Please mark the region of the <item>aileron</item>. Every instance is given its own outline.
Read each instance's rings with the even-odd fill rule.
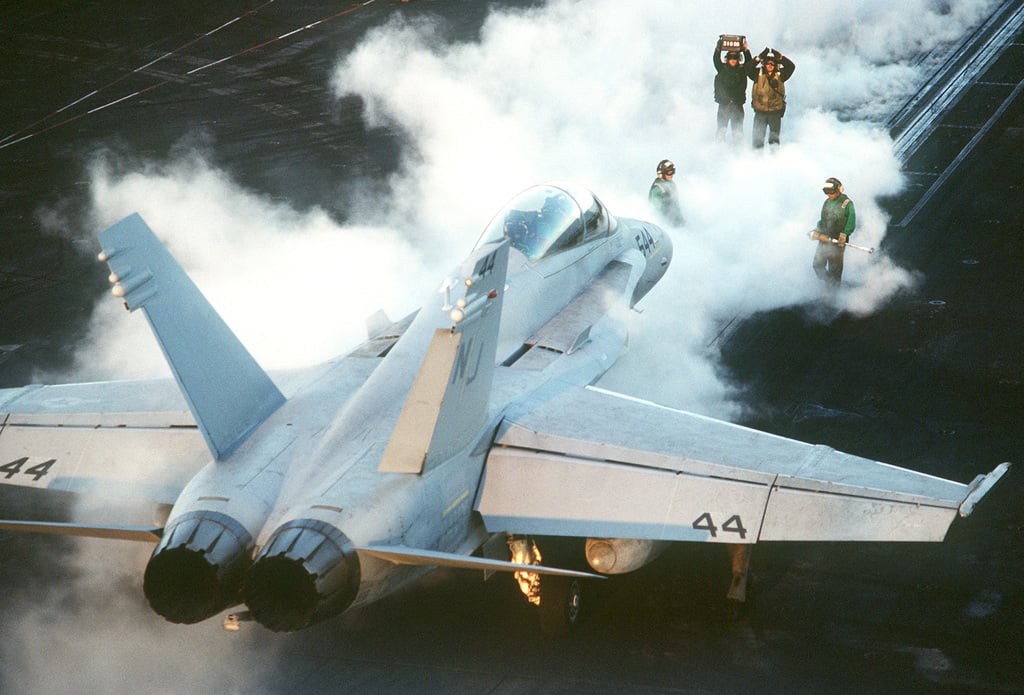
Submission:
[[[920,504],[868,496],[860,496],[781,488],[772,490],[759,541],[942,541],[956,514],[956,508],[938,504]]]

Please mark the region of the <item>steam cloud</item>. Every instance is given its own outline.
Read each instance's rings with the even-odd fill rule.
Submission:
[[[140,589],[140,573],[152,548],[149,544],[80,539],[66,545],[72,549],[60,557],[64,572],[72,574],[69,582],[50,583],[19,602],[20,617],[4,627],[2,684],[5,692],[32,693],[170,693],[209,692],[240,693],[259,692],[260,684],[267,684],[276,649],[274,644],[253,644],[262,637],[254,632],[226,635],[216,619],[194,626],[172,625],[151,613]],[[53,545],[48,539],[41,542],[42,548]]]
[[[394,319],[413,309],[469,250],[492,214],[513,194],[542,180],[571,179],[591,187],[615,214],[651,219],[645,196],[659,159],[674,160],[687,223],[672,230],[676,256],[667,277],[644,302],[645,314],[635,317],[630,351],[602,385],[675,406],[726,417],[735,410],[708,346],[725,321],[761,310],[815,301],[820,291],[809,265],[815,248],[805,235],[818,219],[823,179],[838,176],[858,208],[857,244],[879,247],[888,223],[876,200],[899,191],[903,182],[888,137],[879,122],[914,89],[930,67],[921,58],[940,41],[954,39],[989,13],[995,2],[950,3],[924,0],[827,3],[807,0],[709,5],[685,12],[675,0],[649,0],[640,8],[613,0],[556,0],[539,9],[492,13],[477,43],[450,44],[438,27],[395,20],[372,32],[339,61],[331,85],[338,97],[353,93],[364,99],[368,123],[402,129],[412,144],[390,182],[389,217],[354,210],[343,227],[321,209],[300,210],[244,189],[199,152],[123,173],[101,157],[91,166],[92,229],[139,210],[258,359],[267,367],[297,366],[326,358],[363,339],[365,317],[383,306]],[[140,595],[131,609],[120,609],[108,589],[139,594],[138,582],[119,575],[110,583],[109,541],[76,545],[76,600],[55,596],[67,609],[53,625],[28,608],[17,631],[24,646],[46,640],[69,651],[101,692],[123,689],[110,675],[135,662],[145,684],[177,682],[157,659],[138,662],[140,651],[160,654],[180,669],[246,649],[225,646],[218,626],[174,627],[145,612]],[[747,134],[739,147],[716,142],[710,54],[719,33],[745,33],[754,52],[771,45],[796,61],[779,151],[770,154],[751,151]],[[167,370],[140,315],[128,318],[115,300],[100,303],[75,379],[164,375]],[[870,257],[848,251],[842,307],[866,315],[913,282],[913,275],[877,253]],[[20,692],[66,690],[76,677],[53,663],[7,641],[3,654]],[[127,564],[137,573],[145,560],[134,556]],[[92,635],[85,643],[60,635]],[[415,234],[400,220],[417,219]]]
[[[566,178],[587,183],[617,214],[651,218],[645,197],[658,160],[674,160],[687,223],[673,232],[676,254],[668,276],[644,303],[650,309],[635,326],[632,352],[606,377],[604,385],[672,405],[725,416],[735,411],[726,386],[714,375],[714,353],[706,348],[724,323],[752,312],[818,300],[821,291],[809,265],[815,248],[805,235],[818,219],[823,179],[837,175],[858,206],[857,244],[878,247],[888,223],[876,200],[899,191],[902,182],[889,137],[878,123],[921,81],[923,69],[910,64],[927,47],[905,40],[929,26],[932,38],[954,38],[980,15],[985,6],[963,7],[948,15],[937,3],[918,2],[898,12],[881,2],[848,5],[808,2],[759,4],[756,11],[737,6],[685,14],[670,2],[647,2],[642,11],[613,2],[578,3],[565,1],[541,9],[491,16],[478,43],[450,46],[437,39],[435,28],[396,23],[373,33],[338,67],[333,84],[339,93],[356,93],[365,99],[370,123],[402,127],[416,143],[396,181],[429,217],[451,215],[482,220],[508,195],[538,181]],[[796,62],[780,151],[770,155],[750,149],[747,135],[738,148],[716,141],[710,57],[718,33],[746,33],[754,53],[764,46],[776,47]],[[843,308],[866,314],[913,282],[913,275],[879,255],[868,259],[848,251]],[[753,117],[747,108],[747,134]]]
[[[876,201],[901,189],[902,181],[888,135],[878,123],[919,83],[928,68],[921,55],[939,41],[954,39],[982,17],[992,2],[946,5],[920,0],[897,10],[884,2],[759,4],[756,11],[734,6],[687,14],[668,1],[648,3],[642,12],[610,1],[581,4],[563,0],[538,9],[493,13],[477,43],[446,43],[441,25],[409,24],[400,15],[370,34],[339,63],[331,82],[335,94],[361,96],[368,125],[400,129],[411,143],[388,184],[393,195],[370,211],[352,210],[344,227],[320,209],[298,210],[243,189],[199,152],[124,174],[101,158],[92,166],[93,229],[138,209],[170,247],[254,354],[267,368],[298,366],[331,357],[364,337],[364,319],[380,307],[396,318],[415,308],[471,245],[496,209],[517,191],[544,180],[569,179],[589,185],[616,214],[651,219],[645,196],[659,159],[675,160],[687,224],[672,231],[677,255],[668,276],[644,304],[650,309],[634,327],[633,351],[609,375],[605,385],[672,405],[724,416],[735,412],[728,388],[714,375],[713,337],[728,320],[757,311],[818,300],[819,288],[809,266],[815,245],[805,238],[821,207],[820,183],[828,176],[839,176],[858,209],[857,244],[879,247],[888,221]],[[776,47],[796,62],[780,149],[771,155],[749,149],[747,134],[739,146],[715,142],[710,53],[719,32],[746,33],[754,53],[764,46]],[[127,320],[115,301],[98,305],[93,333],[74,378],[88,379],[167,374],[141,316]],[[850,251],[840,307],[865,315],[914,282],[913,275],[879,254],[869,257]]]

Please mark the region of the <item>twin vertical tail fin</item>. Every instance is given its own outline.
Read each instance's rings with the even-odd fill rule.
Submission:
[[[110,265],[114,295],[124,299],[126,308],[132,311],[142,308],[194,417],[215,459],[224,460],[286,399],[138,214],[133,214],[99,234],[103,251],[98,258]]]
[[[509,244],[505,241],[480,247],[466,262],[472,269],[466,276],[466,295],[457,301],[451,313],[452,327],[436,329],[378,468],[382,472],[419,473],[462,450],[476,439],[487,420],[508,264]]]

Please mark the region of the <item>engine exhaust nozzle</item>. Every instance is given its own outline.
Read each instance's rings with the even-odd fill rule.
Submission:
[[[324,522],[311,519],[296,519],[288,522],[277,529],[257,557],[246,576],[244,597],[255,620],[273,631],[286,632],[298,630],[343,612],[357,596],[360,582],[359,558],[351,541],[338,529]]]
[[[237,521],[219,512],[195,511],[181,516],[167,528],[146,567],[143,584],[144,593],[154,611],[171,622],[189,624],[199,622],[240,601],[240,592],[245,570],[250,562],[251,536]]]

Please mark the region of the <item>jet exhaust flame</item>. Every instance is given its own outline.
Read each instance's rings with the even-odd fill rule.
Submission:
[[[182,516],[168,530],[154,552],[146,568],[143,585],[144,593],[154,611],[171,622],[189,624],[199,622],[238,602],[244,572],[248,565],[252,543],[250,535],[233,519],[217,512],[195,511]]]
[[[278,528],[259,555],[247,575],[244,589],[245,599],[254,619],[271,630],[281,632],[296,631],[343,612],[355,599],[360,583],[360,563],[353,544],[342,532],[325,522],[308,519],[296,519]]]

